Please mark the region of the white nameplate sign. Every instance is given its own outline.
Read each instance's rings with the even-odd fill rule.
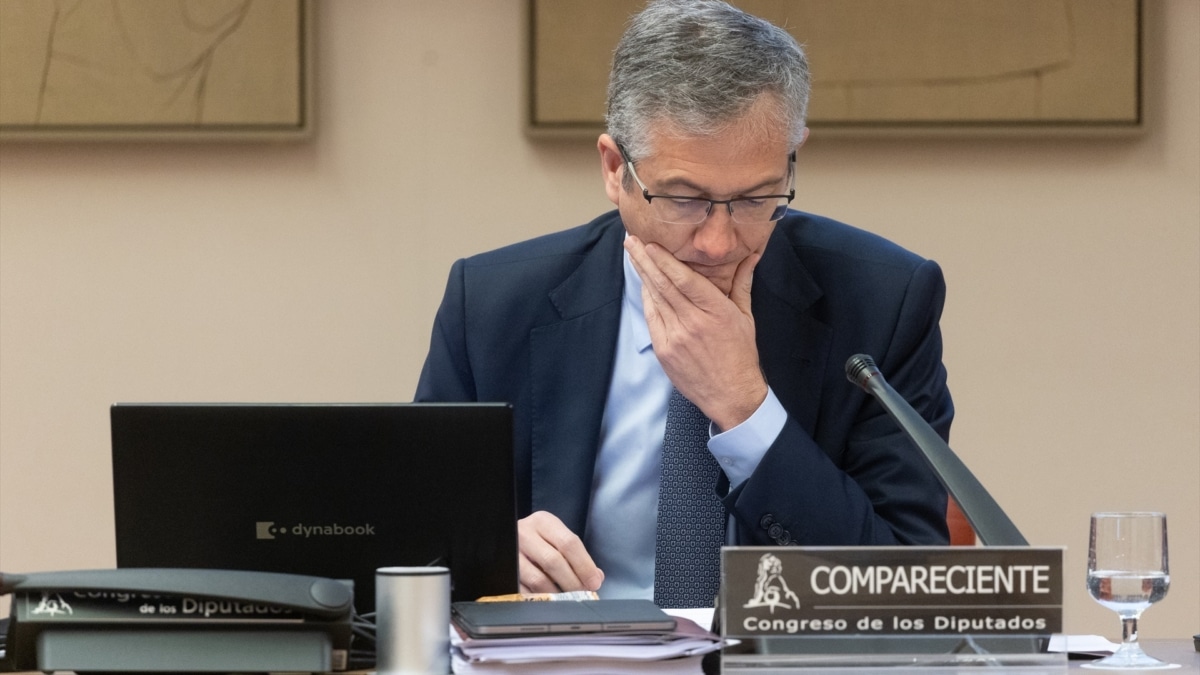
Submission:
[[[1062,548],[991,547],[725,547],[722,552],[721,612],[723,636],[737,638],[927,635],[1044,635],[1062,631]]]

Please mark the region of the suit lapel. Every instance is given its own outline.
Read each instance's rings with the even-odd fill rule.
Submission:
[[[760,362],[769,384],[791,417],[810,433],[814,432],[820,400],[823,374],[831,346],[830,328],[815,318],[809,310],[823,293],[805,269],[789,239],[777,228],[756,271],[752,291],[752,309],[755,319]]]
[[[559,320],[531,330],[532,431],[532,510],[550,510],[575,532],[582,535],[586,521],[601,423],[615,355],[623,285],[621,259],[623,228],[618,219],[585,255],[576,271],[548,295],[559,315]]]

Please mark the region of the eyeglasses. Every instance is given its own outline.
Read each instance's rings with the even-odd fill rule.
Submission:
[[[794,180],[795,150],[789,154],[789,180],[791,188],[788,194],[739,197],[726,200],[715,200],[706,198],[651,194],[638,176],[631,160],[622,145],[618,143],[618,148],[632,177],[636,181],[654,216],[663,222],[684,225],[698,225],[707,219],[716,205],[725,205],[731,218],[737,223],[747,225],[763,224],[779,220],[785,215],[788,206],[795,196]]]

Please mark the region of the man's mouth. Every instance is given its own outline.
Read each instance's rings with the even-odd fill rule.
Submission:
[[[714,264],[694,262],[688,262],[687,265],[697,272],[705,276],[712,276],[720,273],[731,264],[729,263],[722,263]]]

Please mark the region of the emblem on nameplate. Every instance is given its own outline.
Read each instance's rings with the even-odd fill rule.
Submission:
[[[783,564],[779,557],[771,553],[765,553],[759,560],[753,597],[742,608],[751,609],[765,607],[773,614],[776,609],[800,609],[800,599],[790,588],[783,574]]]

